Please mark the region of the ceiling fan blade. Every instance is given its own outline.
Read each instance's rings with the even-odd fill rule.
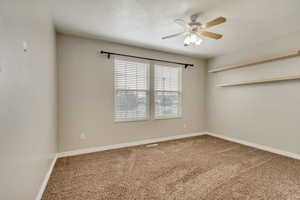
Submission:
[[[209,22],[205,24],[202,24],[200,27],[203,29],[211,27],[222,23],[226,22],[226,18],[222,17],[218,17],[220,18],[216,18],[216,19]]]
[[[188,25],[183,19],[177,19],[173,21],[182,27],[186,29],[190,29],[189,23]]]
[[[211,32],[207,32],[205,31],[201,33],[203,36],[209,37],[213,39],[217,39],[215,40],[220,39],[224,36],[223,35]]]
[[[167,39],[175,37],[180,36],[185,34],[185,32],[181,32],[179,33],[178,33],[170,35],[169,35],[161,38],[163,39]]]

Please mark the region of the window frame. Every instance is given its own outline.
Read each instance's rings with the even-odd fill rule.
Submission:
[[[151,112],[150,105],[151,105],[150,98],[151,93],[150,86],[150,71],[151,63],[144,60],[138,59],[127,58],[116,56],[114,56],[113,61],[113,80],[114,100],[114,113],[113,118],[115,123],[129,122],[148,121],[150,118],[150,110]],[[145,89],[122,89],[116,88],[116,78],[115,74],[116,70],[115,71],[116,64],[116,60],[120,60],[130,62],[135,62],[145,64],[148,66],[146,68],[147,72],[146,80],[147,88]],[[144,118],[135,118],[117,119],[116,115],[117,95],[117,93],[120,91],[142,91],[146,92],[146,102],[147,100],[146,107],[146,117]]]
[[[182,118],[183,101],[182,82],[182,67],[177,65],[173,65],[162,63],[154,63],[153,66],[154,70],[153,77],[154,82],[153,85],[153,108],[154,106],[153,115],[153,119],[156,120],[178,119]],[[178,91],[162,90],[156,90],[156,80],[155,82],[156,76],[156,70],[157,70],[156,66],[169,67],[178,68],[179,70],[179,72],[178,77],[179,75],[178,82]],[[177,116],[160,116],[162,117],[156,116],[156,100],[157,92],[168,92],[172,93],[173,92],[178,94],[178,111]]]

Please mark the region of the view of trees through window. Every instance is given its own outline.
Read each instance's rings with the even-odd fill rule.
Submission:
[[[170,117],[175,116],[175,117],[178,115],[179,111],[178,106],[179,108],[179,97],[178,93],[170,92],[157,92],[156,95],[155,101],[155,105],[157,117],[162,116],[168,117],[169,115]]]
[[[119,93],[118,91],[116,98],[117,98],[117,102],[119,102],[118,109],[120,119],[121,118],[135,119],[136,118],[145,118],[145,113],[147,113],[147,97],[146,92],[140,91],[120,91]]]

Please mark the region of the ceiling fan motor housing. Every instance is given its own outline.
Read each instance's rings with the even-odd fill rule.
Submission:
[[[201,23],[197,22],[190,22],[189,24],[191,31],[195,31],[194,32],[198,31],[200,26],[201,26]]]
[[[197,22],[198,16],[199,18],[199,13],[197,13],[191,16],[191,22],[189,24],[192,28],[193,29],[201,25],[201,23],[199,22]]]
[[[193,27],[194,26],[200,26],[202,24],[199,22],[190,22],[189,25]]]

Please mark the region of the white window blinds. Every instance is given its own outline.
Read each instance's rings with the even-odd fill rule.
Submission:
[[[158,65],[155,65],[155,119],[166,118],[175,118],[181,116],[181,78],[182,76],[181,67],[174,67]]]
[[[119,59],[115,59],[114,77],[115,87],[115,121],[128,121],[143,120],[148,119],[149,111],[149,64],[145,63],[125,60]]]

